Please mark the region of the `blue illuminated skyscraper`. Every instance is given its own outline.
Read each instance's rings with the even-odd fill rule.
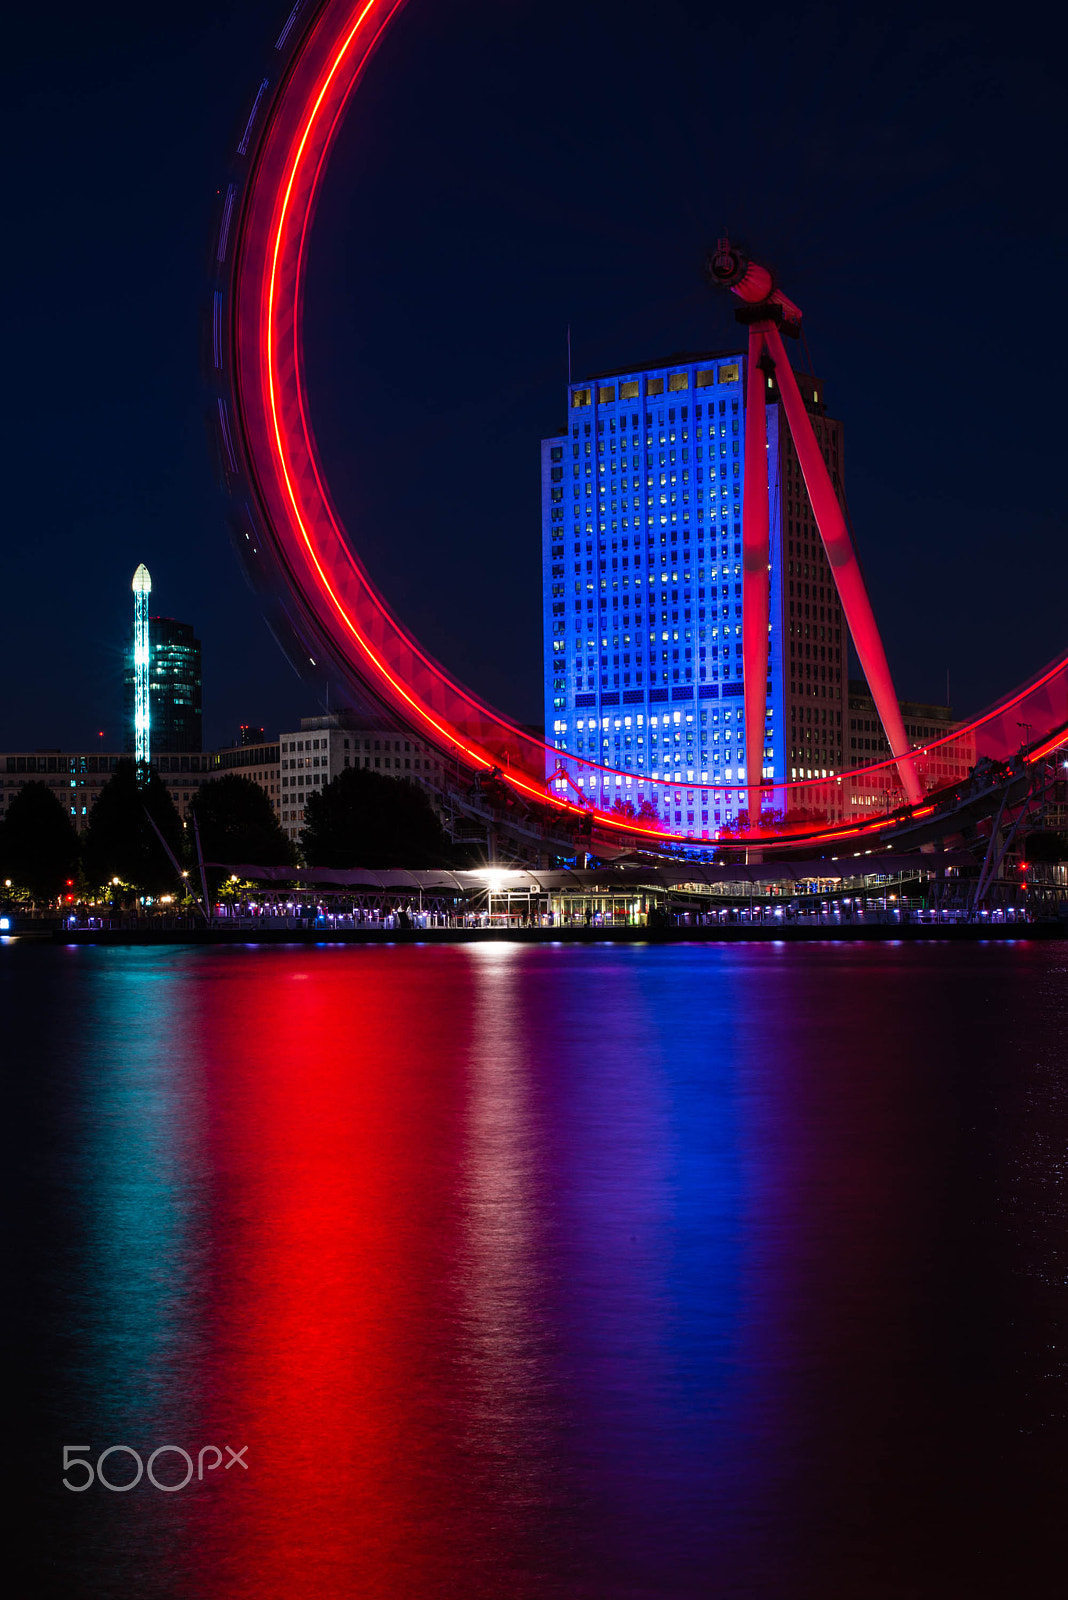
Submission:
[[[728,352],[686,357],[645,369],[605,374],[569,386],[567,430],[542,442],[543,583],[546,741],[561,751],[619,770],[610,780],[581,768],[576,781],[600,803],[655,801],[660,815],[694,838],[708,837],[746,806],[743,726],[741,517],[744,489],[745,356]],[[764,781],[780,782],[841,771],[843,723],[848,674],[840,608],[790,440],[769,379],[768,432],[771,600]],[[842,454],[841,425],[824,415],[820,383],[803,377],[800,384],[839,489]],[[648,779],[669,779],[672,788],[652,787]]]

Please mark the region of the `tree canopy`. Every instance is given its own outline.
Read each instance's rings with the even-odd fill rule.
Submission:
[[[11,879],[13,888],[28,895],[36,902],[52,901],[63,893],[68,880],[74,877],[78,859],[78,839],[76,830],[64,806],[54,791],[41,781],[29,781],[16,791],[9,804],[5,819],[0,825],[0,879]]]
[[[340,868],[429,868],[452,864],[450,845],[424,791],[412,781],[392,778],[361,768],[346,768],[320,791],[310,794],[305,803],[306,825],[301,835],[304,858],[308,865]]]
[[[198,824],[204,859],[219,863],[252,863],[263,866],[288,865],[294,860],[292,847],[277,817],[268,795],[260,785],[239,774],[227,774],[201,786],[190,805]]]
[[[92,885],[100,887],[116,877],[150,895],[176,891],[179,887],[173,867],[145,812],[152,816],[175,856],[180,860],[183,852],[183,824],[170,794],[156,771],[152,771],[143,785],[139,784],[134,761],[123,759],[91,808],[82,851],[85,874]]]

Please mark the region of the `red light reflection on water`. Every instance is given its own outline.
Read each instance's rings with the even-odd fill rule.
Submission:
[[[199,1503],[198,1580],[205,1595],[434,1595],[462,1547],[473,1569],[505,1572],[516,1558],[532,1482],[515,1483],[508,1429],[538,1376],[522,1288],[534,1222],[512,1134],[518,1080],[502,1038],[499,1057],[473,1034],[485,1017],[478,970],[457,960],[453,983],[378,956],[319,950],[288,964],[273,982],[254,962],[218,960],[218,982],[202,984],[204,1049],[210,1040],[209,1102],[219,1200],[212,1230],[218,1254],[209,1332],[220,1368],[220,1431],[249,1443],[249,1479]]]

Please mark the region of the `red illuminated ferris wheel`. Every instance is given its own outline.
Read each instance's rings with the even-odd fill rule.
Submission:
[[[220,210],[210,340],[218,452],[234,511],[233,535],[247,572],[266,602],[273,629],[294,663],[343,685],[349,704],[386,725],[403,726],[441,751],[448,771],[461,781],[491,774],[547,817],[546,832],[566,831],[570,813],[605,833],[664,840],[672,830],[592,805],[578,780],[581,771],[612,772],[544,744],[456,680],[417,642],[378,593],[332,503],[311,432],[302,361],[303,292],[307,246],[317,197],[341,119],[381,37],[405,0],[324,0],[320,5],[296,6],[277,39],[237,149]],[[1062,740],[1068,717],[1068,657],[1057,662],[973,723],[920,750],[909,740],[849,530],[783,346],[782,334],[796,330],[802,314],[777,288],[770,273],[724,241],[710,262],[710,276],[738,297],[749,329],[743,518],[743,649],[750,834],[758,836],[768,650],[768,501],[765,410],[768,387],[775,382],[842,607],[889,743],[890,759],[857,773],[835,773],[821,783],[776,784],[768,795],[783,816],[773,837],[789,837],[791,814],[806,815],[803,833],[832,839],[876,827],[890,813],[920,812],[943,776],[984,755],[1000,760],[1018,750],[1020,722],[1045,730],[1030,755]],[[645,789],[671,791],[679,780],[642,778]]]

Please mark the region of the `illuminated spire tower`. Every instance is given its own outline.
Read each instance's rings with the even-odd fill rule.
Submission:
[[[149,597],[151,590],[151,580],[147,567],[142,563],[137,568],[133,578],[132,587],[134,595],[134,698],[135,762],[139,770],[147,770],[150,762],[150,709],[149,686],[150,649],[149,636]]]

